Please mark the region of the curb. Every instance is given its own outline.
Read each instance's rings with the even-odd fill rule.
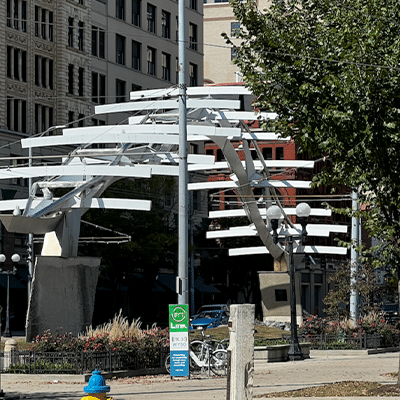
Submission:
[[[1,373],[1,383],[36,382],[53,382],[57,381],[57,383],[87,383],[92,375],[91,373],[85,374],[19,374],[7,374]],[[149,375],[158,375],[167,374],[166,368],[146,368],[148,369],[132,370],[127,370],[112,372],[105,372],[101,375],[107,380],[128,377],[144,376]]]

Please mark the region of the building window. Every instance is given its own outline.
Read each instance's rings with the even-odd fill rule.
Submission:
[[[275,289],[275,301],[280,302],[287,302],[287,293],[286,289]]]
[[[98,56],[98,28],[94,26],[92,26],[92,55],[94,56]]]
[[[35,6],[35,36],[38,37],[39,35],[39,10],[40,10],[38,6]]]
[[[6,23],[7,27],[11,27],[12,23],[11,10],[11,0],[7,0],[6,18]]]
[[[156,74],[156,66],[155,62],[156,54],[156,49],[152,48],[153,47],[148,47],[147,50],[147,74],[155,76]]]
[[[41,86],[44,88],[48,87],[47,86],[47,75],[48,77],[47,71],[48,63],[48,59],[41,57],[41,62],[42,60],[41,67]]]
[[[189,5],[191,9],[196,10],[197,10],[197,0],[190,0]]]
[[[53,108],[49,107],[39,104],[35,104],[35,127],[36,133],[44,132],[47,129],[52,126],[53,126]]]
[[[27,8],[26,0],[7,0],[6,11],[6,15],[7,21],[6,23],[8,27],[12,27],[17,30],[21,29],[21,31],[26,32]]]
[[[19,13],[19,5],[18,0],[14,0],[14,14],[13,12],[14,20],[14,28],[18,30],[19,28],[19,23],[18,19]]]
[[[53,12],[35,5],[35,11],[34,16],[35,20],[34,25],[34,33],[36,37],[40,37],[41,39],[46,40],[53,42],[54,37],[53,36]],[[27,28],[26,21],[26,16],[27,12],[26,7],[26,2],[22,2],[21,6],[21,29],[25,32]],[[71,28],[73,28],[73,18],[69,18],[69,23],[72,22]],[[69,34],[70,27],[69,25],[68,30]]]
[[[84,75],[84,68],[82,68],[80,67],[78,71],[78,95],[81,97],[85,96],[84,95],[84,80],[85,82]]]
[[[282,147],[277,147],[276,150],[276,160],[284,160],[284,148]]]
[[[231,50],[231,61],[232,61],[237,58],[237,49],[236,47],[232,47]]]
[[[125,102],[126,92],[126,82],[122,80],[116,79],[116,103]]]
[[[273,159],[272,148],[270,147],[265,147],[262,149],[262,153],[265,160],[271,160]]]
[[[74,27],[73,29],[74,23],[74,19],[70,17],[69,19],[68,17],[68,45],[69,47],[73,47],[74,43],[74,37],[73,39],[74,32],[73,34]]]
[[[54,86],[54,63],[52,59],[48,60],[48,75],[49,89],[53,90]]]
[[[7,112],[6,110],[7,118],[7,129],[13,131],[27,133],[27,119],[26,121],[27,110],[26,101],[24,100],[9,98],[7,98]]]
[[[35,85],[38,86],[49,89],[53,90],[54,70],[54,61],[37,55],[35,57]]]
[[[162,79],[168,81],[172,80],[171,79],[171,58],[170,54],[164,53],[162,53]]]
[[[53,42],[54,38],[53,31],[54,31],[53,22],[53,12],[49,12],[49,28],[48,37],[50,42]]]
[[[46,40],[47,36],[46,35],[46,11],[47,10],[43,9],[41,11],[41,38],[45,40]]]
[[[116,0],[116,18],[123,20],[125,20],[125,0]]]
[[[142,70],[141,69],[141,43],[137,42],[133,40],[132,43],[132,68],[138,71]]]
[[[68,114],[68,126],[69,128],[73,128],[74,126],[74,113],[73,111],[69,111]]]
[[[79,114],[78,117],[78,127],[83,127],[84,125],[85,115],[83,114]]]
[[[193,50],[197,51],[197,25],[193,24],[194,23],[189,23],[189,48]]]
[[[73,95],[74,93],[74,66],[71,64],[69,64],[68,67],[68,93]]]
[[[198,74],[198,67],[196,64],[190,63],[189,64],[189,86],[197,86],[198,82],[197,76]]]
[[[171,15],[170,13],[163,10],[162,11],[162,37],[165,38],[170,38],[170,23]]]
[[[147,6],[147,29],[149,32],[156,33],[156,7],[153,5],[148,3]]]
[[[94,72],[92,72],[92,101],[95,103],[101,104],[105,104],[106,92],[106,77],[105,75]]]
[[[41,68],[41,57],[37,55],[35,55],[35,84],[36,86],[40,86],[40,76],[39,72]]]
[[[105,104],[106,100],[106,76],[102,74],[99,74],[99,103],[101,104]]]
[[[141,20],[140,16],[141,10],[141,0],[132,0],[132,24],[138,27],[142,26],[141,25]]]
[[[104,30],[99,28],[99,58],[104,59],[105,57],[105,32]]]
[[[236,22],[231,22],[231,35],[233,35],[240,32],[240,22],[234,21]]]
[[[123,65],[125,65],[125,37],[118,34],[116,36],[116,63]]]
[[[26,83],[27,75],[26,76],[27,69],[27,52],[20,49],[14,48],[10,46],[7,46],[7,77],[12,79],[21,81]]]
[[[92,55],[97,56],[100,58],[104,59],[105,57],[105,33],[104,29],[99,28],[95,26],[92,26]]]
[[[137,85],[132,83],[131,87],[131,91],[137,91],[142,90],[142,86]]]
[[[179,70],[180,72],[179,64],[179,60],[180,59],[176,58],[176,83],[180,82],[179,81]]]
[[[84,23],[81,21],[79,21],[78,26],[78,49],[81,51],[85,50],[84,49]]]
[[[22,1],[21,4],[21,30],[24,32],[28,31],[27,30],[27,6],[26,1]]]

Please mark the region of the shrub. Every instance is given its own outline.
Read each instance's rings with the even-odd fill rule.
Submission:
[[[154,326],[150,329],[146,330],[141,330],[139,320],[134,320],[130,325],[126,317],[122,317],[121,312],[111,321],[95,329],[89,328],[86,332],[86,334],[75,337],[70,333],[62,335],[57,331],[54,335],[48,330],[35,338],[33,348],[38,352],[83,352],[93,351],[97,352],[104,351],[136,351],[140,350],[155,354],[159,351],[160,346],[169,346],[169,333],[168,329],[161,329]]]

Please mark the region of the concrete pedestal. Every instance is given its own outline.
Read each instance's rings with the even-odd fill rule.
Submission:
[[[245,304],[241,305],[230,305],[230,312],[229,326],[230,336],[230,342],[228,350],[230,355],[229,360],[227,400],[251,400],[253,392],[254,356],[254,324],[255,304]]]
[[[101,258],[83,257],[66,258],[47,256],[36,257],[36,264],[33,279],[26,324],[26,340],[30,341],[37,335],[41,334],[48,329],[53,333],[58,329],[62,328],[61,334],[71,332],[75,335],[85,330],[87,326],[91,325],[94,307],[95,295]]]

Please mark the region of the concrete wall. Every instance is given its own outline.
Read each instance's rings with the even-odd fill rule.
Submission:
[[[263,317],[264,321],[290,321],[290,285],[289,274],[286,272],[259,272],[260,288],[262,301]],[[296,298],[297,306],[296,304],[297,322],[299,326],[302,322],[302,311],[298,278],[296,281]],[[279,298],[276,291],[280,291],[279,295],[286,291],[286,300],[280,300]]]
[[[101,258],[87,257],[66,258],[54,257],[37,257],[27,318],[26,329],[26,335],[27,341],[49,329],[52,333],[61,328],[63,333],[71,332],[75,335],[85,330],[87,326],[91,325],[94,306],[95,294]]]

